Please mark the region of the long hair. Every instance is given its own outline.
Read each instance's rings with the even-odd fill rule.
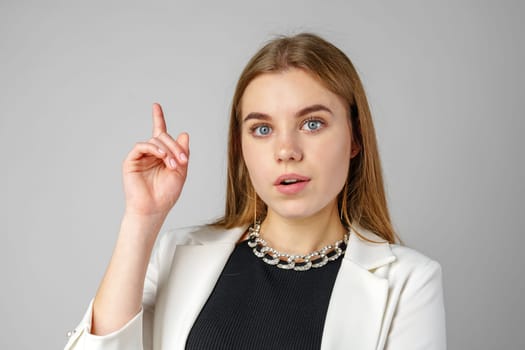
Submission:
[[[247,225],[254,221],[254,213],[263,218],[267,211],[266,205],[257,195],[251,182],[243,157],[241,145],[241,129],[242,125],[240,103],[245,90],[249,83],[258,76],[265,73],[281,72],[291,68],[299,68],[311,74],[330,91],[343,98],[347,104],[353,140],[357,142],[360,148],[359,153],[351,159],[346,183],[338,196],[338,206],[342,223],[347,228],[352,227],[361,238],[370,241],[356,231],[356,225],[369,230],[391,243],[396,243],[396,234],[391,223],[385,195],[381,166],[375,132],[367,99],[360,79],[353,65],[347,56],[335,46],[315,34],[302,33],[292,36],[283,36],[270,41],[254,55],[243,70],[236,86],[231,108],[228,141],[228,161],[226,199],[224,216],[211,225],[226,228],[230,228]]]

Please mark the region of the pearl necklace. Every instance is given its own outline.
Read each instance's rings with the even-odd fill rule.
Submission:
[[[253,252],[257,257],[262,259],[266,264],[274,265],[279,268],[288,270],[292,269],[296,271],[306,271],[312,268],[318,268],[324,266],[330,261],[334,261],[344,254],[348,244],[349,234],[345,234],[343,239],[306,255],[291,255],[279,252],[273,248],[269,247],[266,241],[260,237],[260,223],[257,222],[249,227],[249,236],[248,243],[249,247],[253,248]]]

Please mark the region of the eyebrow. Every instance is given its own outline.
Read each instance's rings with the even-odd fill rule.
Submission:
[[[295,114],[295,118],[301,117],[308,114],[320,111],[325,111],[333,115],[333,113],[329,108],[324,105],[320,104],[316,104],[309,106],[302,109]],[[247,115],[243,120],[243,122],[245,122],[251,119],[264,120],[269,120],[272,118],[268,115],[263,113],[257,112],[252,112]]]

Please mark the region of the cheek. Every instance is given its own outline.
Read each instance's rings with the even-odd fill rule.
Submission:
[[[332,138],[316,149],[318,159],[322,162],[324,170],[323,171],[326,175],[326,180],[331,188],[341,189],[346,181],[348,173],[350,161],[351,147],[350,136],[342,134]],[[334,142],[334,140],[339,140],[339,142]]]
[[[252,164],[252,159],[254,158],[253,153],[253,147],[249,147],[251,146],[245,141],[244,136],[241,141],[241,147],[243,159],[249,172],[251,172]]]
[[[262,160],[261,153],[256,146],[252,144],[248,141],[242,140],[241,144],[244,161],[248,171],[253,186],[257,189],[259,183],[261,178],[263,177],[263,173],[265,168],[262,164]]]

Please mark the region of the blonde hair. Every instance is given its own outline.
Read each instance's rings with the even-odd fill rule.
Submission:
[[[233,98],[230,119],[228,142],[228,168],[225,210],[224,216],[211,225],[226,228],[230,228],[247,225],[254,221],[254,211],[262,218],[266,215],[267,207],[257,195],[251,182],[241,149],[241,118],[240,103],[245,90],[249,83],[258,76],[265,73],[280,72],[292,68],[302,69],[318,79],[326,88],[343,98],[347,102],[353,140],[359,145],[359,153],[351,159],[346,183],[338,196],[338,204],[343,225],[354,229],[358,226],[371,231],[391,243],[396,243],[397,236],[391,223],[385,195],[380,161],[375,132],[367,99],[360,79],[353,65],[347,56],[335,46],[315,34],[302,33],[292,36],[283,36],[270,41],[253,56],[244,69],[238,81]],[[364,240],[372,241],[355,232]]]

